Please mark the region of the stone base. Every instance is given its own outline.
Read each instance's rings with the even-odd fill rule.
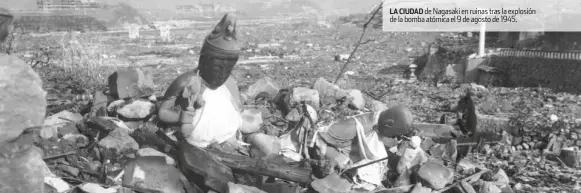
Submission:
[[[43,154],[42,150],[38,147],[32,146],[32,147],[17,153],[10,155],[6,154],[4,155],[0,155],[0,192],[13,193],[40,193],[44,192],[44,170],[46,165],[42,158]]]

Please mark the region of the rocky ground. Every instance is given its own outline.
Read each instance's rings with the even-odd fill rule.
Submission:
[[[58,124],[43,132],[36,144],[44,150],[45,160],[53,173],[72,185],[86,185],[86,181],[110,187],[118,181],[114,176],[125,163],[109,164],[97,158],[94,148],[85,146],[94,145],[93,135],[86,135],[88,117],[81,115],[94,97],[94,92],[105,89],[106,77],[116,69],[124,65],[152,67],[154,95],[160,96],[172,80],[178,75],[194,68],[197,62],[196,55],[207,29],[174,32],[175,41],[168,43],[155,41],[155,34],[145,34],[142,40],[128,40],[123,36],[103,36],[83,35],[78,38],[86,50],[77,57],[69,57],[66,51],[55,49],[52,62],[36,69],[45,81],[44,87],[48,93],[48,112],[50,124]],[[518,127],[520,134],[501,145],[487,147],[480,156],[466,156],[467,164],[462,167],[473,168],[479,166],[493,170],[493,174],[498,174],[498,168],[505,172],[513,192],[580,192],[581,172],[564,164],[562,160],[542,150],[549,146],[554,138],[560,139],[558,143],[570,147],[581,146],[581,136],[580,118],[581,96],[564,93],[555,93],[543,88],[488,88],[480,86],[472,86],[476,94],[474,98],[480,114],[509,118],[512,127]],[[280,88],[291,88],[299,86],[311,86],[319,77],[334,81],[344,61],[334,61],[334,55],[351,53],[361,29],[350,24],[333,26],[327,23],[303,22],[291,24],[275,24],[268,26],[242,26],[239,31],[241,39],[245,44],[244,61],[254,61],[256,56],[274,56],[275,61],[255,63],[251,62],[238,64],[233,73],[243,92],[260,79],[268,77]],[[371,30],[365,37],[371,41],[361,46],[342,81],[337,84],[346,89],[358,89],[364,92],[366,100],[374,99],[390,105],[397,104],[406,104],[411,107],[418,122],[437,123],[447,106],[457,101],[467,87],[441,83],[437,87],[425,82],[401,83],[397,81],[405,70],[394,67],[409,64],[409,57],[425,54],[428,44],[439,39],[452,45],[461,44],[470,50],[475,48],[473,39],[458,39],[455,34],[427,33],[394,33]],[[62,40],[54,37],[40,37],[21,41],[17,50],[20,55],[36,51],[24,48],[61,45]],[[164,151],[151,144],[143,145],[147,138],[133,133],[133,142],[114,145],[138,151],[136,155],[153,153],[148,147]],[[488,186],[483,182],[502,181],[498,176],[486,174],[478,178],[484,180],[474,183],[481,193]],[[460,180],[481,169],[470,171],[458,171],[455,177]],[[155,126],[147,122],[140,130],[155,130]],[[78,61],[75,67],[64,67],[58,64],[73,64]],[[98,136],[99,145],[106,144]],[[107,138],[116,138],[111,133]],[[134,133],[143,132],[138,129]]]

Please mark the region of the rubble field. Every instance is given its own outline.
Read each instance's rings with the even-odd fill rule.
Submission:
[[[345,110],[349,116],[372,108],[379,102],[389,107],[399,104],[408,105],[413,111],[416,122],[437,124],[452,104],[457,103],[468,88],[474,93],[473,99],[479,116],[489,116],[500,129],[491,129],[503,139],[481,145],[478,153],[467,153],[464,142],[427,145],[425,138],[422,147],[431,161],[419,164],[419,169],[408,175],[419,178],[419,184],[401,181],[398,176],[386,176],[383,183],[386,188],[366,192],[461,192],[498,193],[521,192],[580,192],[581,173],[579,169],[581,140],[581,96],[565,93],[557,93],[545,88],[518,88],[488,87],[472,84],[433,83],[420,81],[408,82],[405,77],[411,57],[425,55],[431,42],[449,43],[470,51],[476,49],[476,39],[462,37],[454,33],[392,33],[370,28],[365,37],[370,40],[360,47],[345,73],[336,84],[343,90],[355,89],[360,91],[351,102],[362,106],[357,110]],[[47,116],[44,127],[36,133],[35,144],[43,150],[45,161],[52,173],[45,176],[46,192],[181,192],[170,188],[154,189],[161,187],[173,187],[169,181],[179,179],[173,174],[178,159],[167,140],[159,137],[152,105],[150,112],[126,112],[140,119],[124,122],[112,117],[100,117],[91,115],[90,109],[95,107],[99,93],[107,89],[107,77],[117,70],[127,67],[142,67],[152,82],[149,103],[153,104],[178,75],[197,67],[197,56],[208,29],[172,30],[172,42],[159,41],[159,34],[143,34],[140,39],[129,40],[126,35],[89,34],[22,37],[16,39],[15,54],[30,63],[43,59],[38,56],[41,48],[50,48],[50,62],[34,67],[44,81],[43,87],[47,93]],[[256,93],[303,87],[310,88],[322,78],[330,82],[334,81],[345,61],[336,61],[334,57],[351,53],[362,29],[351,24],[339,24],[324,22],[301,22],[284,24],[240,26],[238,30],[240,40],[243,44],[244,55],[233,71],[233,77],[237,80],[246,109],[264,105],[255,100]],[[307,184],[278,178],[261,184],[257,180],[237,179],[236,184],[228,184],[231,192],[316,192]],[[155,168],[151,170],[166,174],[144,179],[147,183],[132,183],[137,177],[128,175],[128,164],[134,157],[163,156],[169,168]],[[269,109],[262,115],[265,133],[275,135],[289,125],[279,124],[283,118],[269,107],[257,107]],[[314,166],[297,166],[315,171]],[[324,98],[313,97],[310,99],[323,102]],[[485,123],[479,130],[490,130]],[[447,156],[452,159],[453,164],[445,162]],[[400,161],[395,164],[414,164]],[[569,157],[562,152],[572,152]]]

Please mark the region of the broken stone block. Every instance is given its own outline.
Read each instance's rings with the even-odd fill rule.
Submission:
[[[62,127],[58,129],[58,133],[64,136],[65,135],[69,134],[73,135],[80,134],[80,132],[78,128],[76,123],[73,123],[71,122]]]
[[[432,140],[432,138],[427,138],[424,140],[422,140],[422,142],[420,146],[423,149],[429,150],[432,146],[436,145],[437,143]]]
[[[303,101],[316,106],[319,106],[320,102],[319,94],[317,90],[301,87],[295,87],[297,88],[293,88],[293,92],[292,99],[294,101],[299,102]]]
[[[87,193],[116,193],[117,191],[117,189],[113,188],[104,188],[101,186],[97,184],[93,183],[85,183],[78,187],[81,189],[81,190]]]
[[[432,191],[432,189],[427,187],[423,187],[421,183],[417,183],[414,187],[410,192],[411,193],[431,193]]]
[[[230,182],[228,182],[229,193],[267,193],[255,187],[246,186],[246,185],[237,184]]]
[[[342,89],[338,86],[334,84],[329,82],[325,79],[321,77],[314,83],[313,88],[314,89],[318,91],[319,95],[321,98],[330,97],[336,100],[344,97],[348,97],[348,96],[347,92]]]
[[[47,188],[48,189],[54,189],[54,191],[59,192],[64,192],[72,188],[71,187],[71,186],[61,178],[56,175],[50,171],[49,167],[46,164],[43,166],[44,182],[47,186],[45,186],[45,192]]]
[[[58,129],[57,129],[53,127],[48,127],[44,128],[44,126],[39,132],[40,137],[43,139],[53,139],[58,138]]]
[[[62,111],[49,117],[45,119],[44,123],[44,127],[41,129],[40,134],[41,138],[45,139],[56,138],[58,137],[59,129],[60,128],[72,123],[79,122],[83,120],[83,116],[81,114],[77,113],[73,113],[69,111]]]
[[[71,188],[70,185],[61,178],[57,176],[46,176],[44,179],[44,183],[51,188],[54,189],[55,192],[65,192]]]
[[[146,157],[139,157],[132,161],[125,167],[122,185],[129,187],[136,187],[142,189],[153,191],[160,191],[166,193],[180,193],[184,192],[184,182],[185,178],[181,172],[176,168],[170,165],[166,164],[166,160],[164,157],[156,156],[150,156]]]
[[[110,95],[117,99],[138,98],[152,95],[154,92],[152,88],[154,87],[153,76],[151,70],[144,68],[123,68],[125,69],[120,69],[115,72],[108,77],[108,86],[110,91]]]
[[[135,100],[124,104],[119,107],[116,111],[117,113],[125,118],[132,119],[143,119],[151,115],[155,112],[156,108],[155,104],[147,100]]]
[[[427,186],[437,190],[445,187],[449,183],[453,180],[454,172],[452,169],[448,168],[441,163],[431,160],[422,165],[417,173],[419,177]]]
[[[499,169],[493,177],[493,179],[497,180],[495,181],[505,185],[501,186],[498,187],[502,188],[509,185],[510,181],[509,177],[507,175],[503,169]]]
[[[9,55],[0,55],[0,118],[0,143],[16,139],[26,128],[42,126],[45,117],[46,109],[46,93],[42,87],[42,81],[38,74],[27,64],[22,60],[15,56]]]
[[[463,174],[471,174],[475,172],[476,168],[476,167],[470,160],[466,159],[461,159],[457,164],[457,166],[456,166],[459,172]]]
[[[351,192],[352,186],[353,186],[347,179],[340,177],[338,174],[334,173],[329,174],[329,175],[322,179],[318,179],[311,182],[311,187],[316,191],[320,193],[346,193]]]
[[[137,156],[141,157],[150,156],[158,156],[165,157],[167,165],[175,165],[176,163],[174,159],[167,155],[155,149],[151,148],[142,148],[137,151]]]
[[[421,165],[427,161],[428,161],[428,158],[424,151],[420,148],[414,148],[416,149],[409,148],[405,148],[401,157],[398,163],[397,168],[398,173],[402,174],[405,171],[417,166]]]
[[[457,141],[455,140],[451,140],[445,144],[435,144],[429,149],[430,155],[434,156],[434,157],[443,159],[449,161],[455,162],[455,161],[457,157]]]
[[[281,149],[281,142],[277,137],[260,133],[256,133],[247,137],[247,142],[252,145],[250,145],[250,150],[253,157],[265,157],[272,154],[278,154]]]
[[[24,146],[13,144],[4,144],[0,149],[0,192],[21,193],[44,192],[45,185],[44,183],[46,164],[42,158],[43,157],[43,153],[41,149],[35,146]]]
[[[484,182],[484,183],[481,188],[480,187],[479,193],[502,193],[501,189],[494,184],[490,182]]]
[[[357,110],[361,110],[364,109],[365,105],[365,100],[363,94],[360,90],[356,89],[351,89],[346,91],[348,94],[349,99],[351,99],[349,104],[356,108]]]
[[[110,150],[119,154],[138,151],[139,147],[138,143],[126,132],[125,132],[120,129],[115,129],[108,134],[108,136],[100,140],[98,144],[100,148],[107,149],[105,150]]]
[[[501,193],[514,193],[514,192],[510,186],[506,186],[502,188],[501,189]]]
[[[246,96],[250,99],[254,100],[257,95],[262,92],[268,93],[267,94],[271,97],[273,97],[277,95],[279,91],[279,87],[269,78],[265,77],[260,79],[256,82],[248,87],[248,92],[247,90]]]

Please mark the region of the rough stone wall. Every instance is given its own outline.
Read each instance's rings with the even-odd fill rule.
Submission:
[[[503,86],[512,87],[516,86],[533,87],[541,86],[551,88],[557,91],[562,92],[581,93],[581,60],[581,52],[556,52],[531,50],[523,51],[507,49],[502,51],[499,55],[491,57],[488,65],[496,68],[506,76],[504,81],[494,86]]]

